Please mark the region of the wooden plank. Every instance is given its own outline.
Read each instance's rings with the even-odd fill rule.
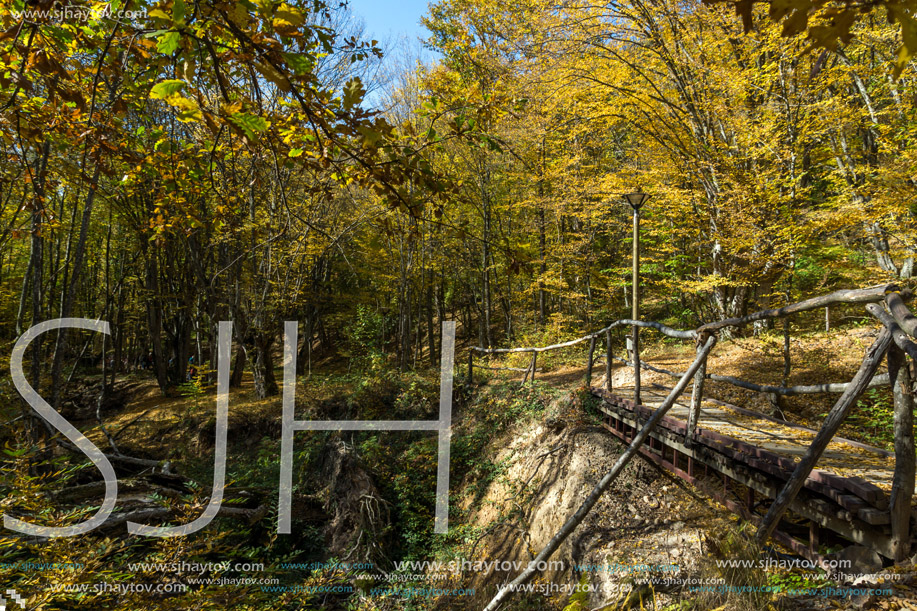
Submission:
[[[817,553],[818,548],[819,544],[819,524],[815,521],[809,521],[809,548],[812,553]]]
[[[881,510],[888,507],[888,498],[885,492],[880,488],[871,482],[859,476],[850,476],[845,478],[829,473],[819,472],[819,477],[834,484],[836,482],[851,492],[863,498]]]
[[[775,423],[787,427],[813,433],[817,433],[817,431],[803,425],[787,422],[725,402],[710,398],[705,398],[705,401],[710,402],[743,415]],[[891,456],[895,453],[839,436],[835,436],[834,440],[855,447],[871,451],[884,456]],[[664,390],[667,388],[663,385],[653,384]]]
[[[826,502],[810,499],[803,494],[792,501],[790,508],[793,512],[807,519],[817,521],[821,526],[834,531],[852,541],[871,548],[887,558],[892,550],[889,539],[881,530],[876,530],[867,524],[854,520],[852,516],[839,517],[836,510],[829,507],[824,511],[817,510],[818,507],[826,507]],[[730,466],[727,457],[720,457],[722,462],[711,461],[709,466],[705,460],[701,460],[705,467],[712,466],[716,471],[753,488],[771,499],[779,492],[777,486],[768,486],[753,478],[749,478],[740,465]],[[644,447],[639,452],[645,457],[667,468],[692,484],[701,485],[701,481],[680,470],[675,470],[670,464],[661,462],[659,456]],[[797,542],[787,535],[775,531],[774,539],[804,556],[808,546]],[[741,505],[723,497],[715,491],[710,491],[712,495],[737,514],[742,515]],[[757,516],[749,516],[753,522],[760,523],[761,518]],[[699,447],[696,445],[691,448],[684,447],[683,451],[690,452]],[[672,442],[674,447],[678,442]]]
[[[848,514],[855,515],[862,508],[872,506],[879,511],[887,509],[883,491],[861,478],[846,478],[814,469],[806,481],[805,487],[834,501]],[[715,432],[700,429],[696,441],[701,444],[723,454],[731,460],[744,463],[784,482],[790,478],[796,465],[794,461],[763,451],[756,454],[766,457],[770,454],[771,461],[762,460],[739,450],[734,445],[735,439]],[[650,412],[639,405],[636,412],[623,410],[617,414],[619,418],[625,418],[638,427],[641,423],[638,412]],[[683,431],[675,427],[671,427],[672,432],[679,437],[666,438],[666,443],[671,446],[674,440],[684,440]],[[657,426],[657,434],[661,434],[663,429],[670,427],[661,426],[668,417],[666,415]],[[746,444],[743,449],[761,450]],[[846,492],[858,493],[859,495],[845,493]]]
[[[883,511],[870,507],[860,509],[857,513],[857,516],[866,523],[872,525],[885,525],[891,523],[891,517],[889,511]]]
[[[889,501],[888,496],[884,490],[873,483],[858,476],[843,477],[820,469],[814,469],[810,475],[808,481],[815,481],[851,492],[863,498],[881,510],[887,509]],[[750,453],[790,471],[796,468],[796,462],[773,451],[738,440],[743,451]],[[749,416],[754,417],[814,433],[816,432],[806,427],[781,422],[733,405],[714,400],[706,399],[733,411]],[[835,436],[832,440],[873,452],[880,456],[886,457],[895,455],[893,453],[858,442]],[[706,429],[706,436],[722,441],[734,438]],[[665,389],[663,385],[655,385]]]

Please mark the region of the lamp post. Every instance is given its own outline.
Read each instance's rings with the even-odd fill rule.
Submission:
[[[639,223],[640,219],[639,210],[651,196],[639,190],[636,192],[624,194],[623,197],[633,210],[633,243],[632,266],[632,320],[639,320]],[[634,403],[641,404],[640,389],[641,391],[640,376],[639,337],[639,327],[634,324],[632,334],[632,355],[634,366]]]

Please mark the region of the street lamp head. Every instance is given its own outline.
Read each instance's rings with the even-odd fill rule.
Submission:
[[[650,197],[650,195],[639,190],[635,192],[624,194],[623,197],[632,208],[636,211],[638,211]]]

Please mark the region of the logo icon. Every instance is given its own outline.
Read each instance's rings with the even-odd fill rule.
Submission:
[[[13,589],[6,589],[6,595],[10,597],[14,603],[16,603],[23,609],[25,609],[25,603],[21,596]],[[6,611],[7,607],[7,599],[0,594],[0,611]]]

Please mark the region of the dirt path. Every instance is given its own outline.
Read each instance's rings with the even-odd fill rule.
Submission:
[[[864,327],[833,331],[829,334],[815,333],[798,335],[791,340],[790,356],[792,365],[788,385],[796,385],[847,382],[852,379],[876,333],[875,329]],[[731,376],[759,384],[781,385],[783,367],[782,338],[767,336],[762,338],[743,338],[719,343],[710,354],[707,373]],[[788,422],[818,429],[839,394],[827,394],[781,398],[782,414]],[[705,396],[769,416],[776,415],[775,408],[764,394],[739,388],[727,383],[708,380],[705,385]],[[645,363],[677,372],[686,370],[695,357],[694,348],[689,342],[657,342],[648,346],[642,356]],[[552,386],[575,388],[585,381],[586,366],[566,364],[537,373],[536,379]],[[841,436],[866,443],[870,442],[858,421],[856,412],[840,430]],[[633,387],[633,370],[616,361],[613,367],[613,387]],[[665,374],[643,370],[641,377],[642,384],[648,387],[654,383],[671,386],[675,379]],[[593,368],[593,385],[603,384],[605,365],[603,358]],[[522,381],[521,374],[499,376]]]

